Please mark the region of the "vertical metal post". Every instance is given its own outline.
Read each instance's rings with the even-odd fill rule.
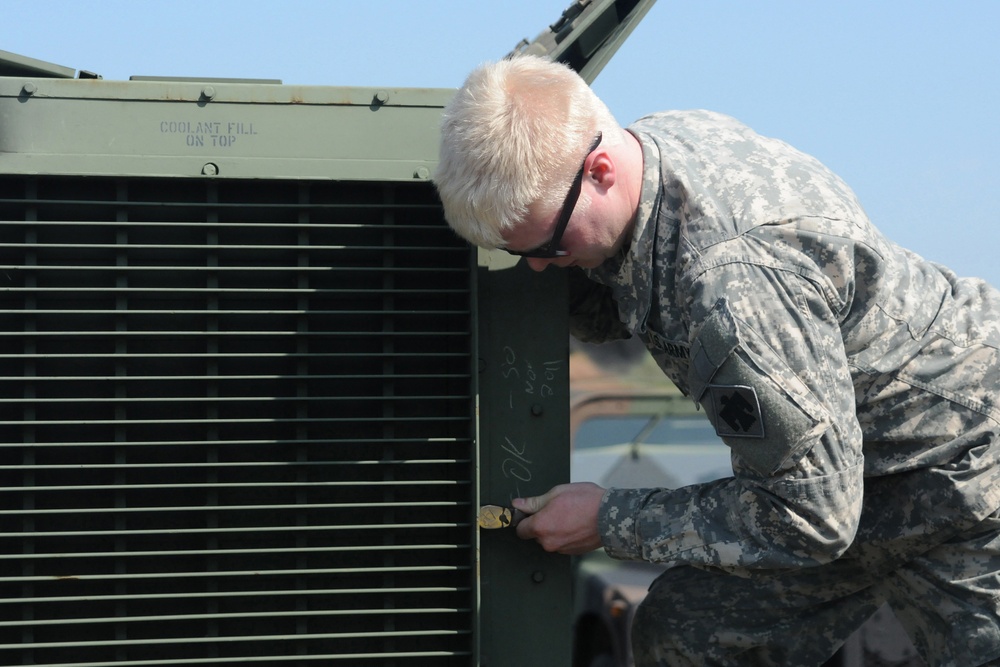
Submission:
[[[568,332],[565,276],[557,270],[535,273],[505,253],[480,252],[478,277],[479,321],[480,500],[484,503],[507,504],[515,497],[541,494],[569,477],[569,432]],[[513,530],[481,531],[480,540],[480,667],[518,665],[524,667],[568,667],[571,659],[572,588],[569,558],[544,552],[536,543],[519,540]]]

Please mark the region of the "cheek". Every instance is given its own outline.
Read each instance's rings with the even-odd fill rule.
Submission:
[[[575,254],[584,252],[592,248],[599,239],[594,234],[595,229],[591,226],[591,222],[583,216],[576,220],[572,221],[563,236],[563,246]]]

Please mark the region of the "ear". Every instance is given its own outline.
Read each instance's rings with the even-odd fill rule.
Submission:
[[[610,189],[616,182],[618,174],[617,166],[613,157],[608,151],[600,147],[588,157],[588,163],[586,166],[586,174],[596,188],[606,190]]]

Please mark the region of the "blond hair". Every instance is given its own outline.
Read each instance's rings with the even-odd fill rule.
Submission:
[[[583,79],[567,66],[534,56],[525,55],[477,66],[445,109],[441,130],[440,161],[434,177],[448,222],[459,235],[475,245],[491,248],[504,247],[502,232],[522,222],[530,205],[540,205],[547,211],[558,208],[596,131],[603,131],[606,144],[619,143],[622,130],[602,101],[597,97]]]

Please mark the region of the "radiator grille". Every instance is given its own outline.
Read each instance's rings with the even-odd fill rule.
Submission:
[[[471,288],[470,252],[445,227],[434,191],[428,184],[0,176],[0,425],[0,664],[88,665],[278,664],[469,665],[473,654],[475,558],[469,519],[474,496]]]

